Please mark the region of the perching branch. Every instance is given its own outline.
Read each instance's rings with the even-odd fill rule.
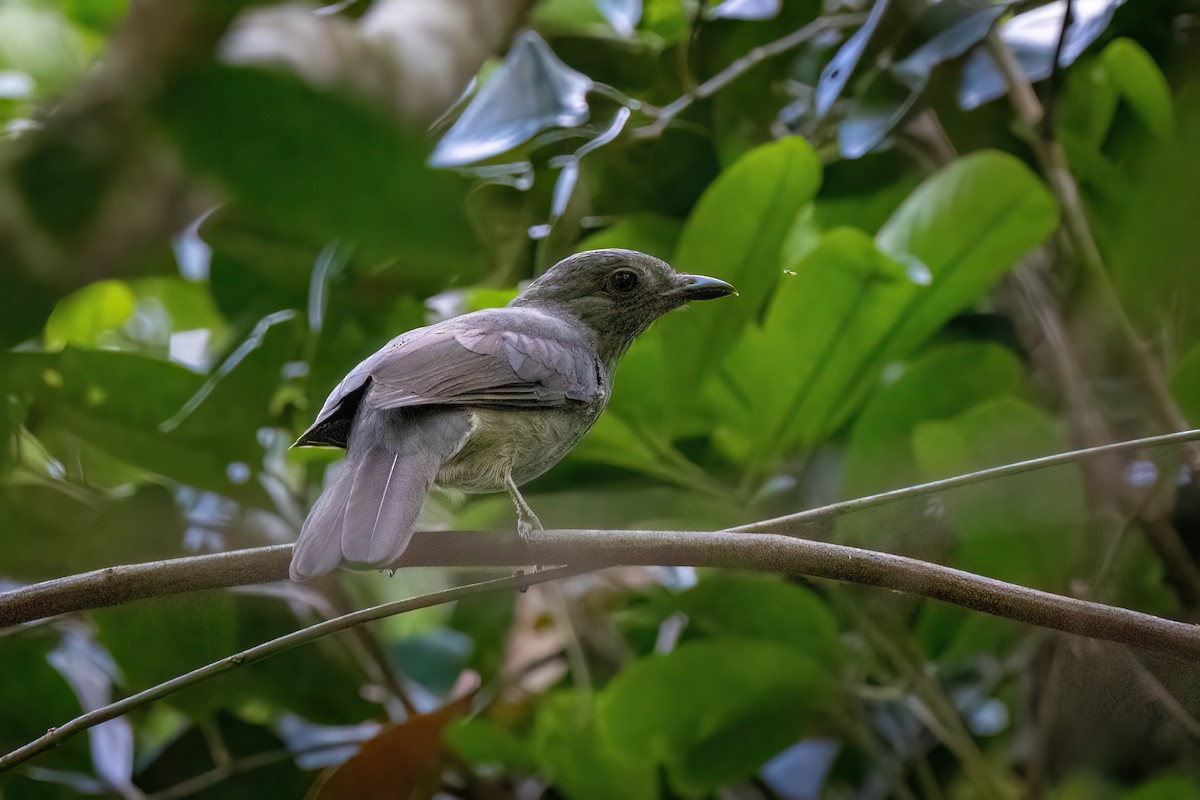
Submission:
[[[50,729],[46,734],[18,749],[0,757],[0,772],[10,769],[57,745],[79,732],[120,716],[164,697],[241,666],[267,658],[297,646],[368,622],[414,610],[452,602],[482,592],[523,587],[573,575],[585,570],[565,567],[476,583],[376,606],[331,619],[274,639],[194,670],[108,705],[86,713],[61,726]]]
[[[287,580],[292,546],[278,545],[230,552],[111,567],[40,583],[0,594],[0,629],[57,615],[173,594]],[[1199,440],[1200,429],[1115,443],[1027,460],[731,528],[726,534],[781,534],[808,539],[825,539],[840,517],[987,481],[1132,450],[1145,450]],[[417,533],[399,566],[518,566],[528,563],[530,555],[516,540],[496,533],[462,532]],[[622,531],[558,531],[539,534],[534,553],[542,563],[568,563],[596,565],[656,563],[645,561],[636,542],[628,552],[596,555],[594,537],[610,542]],[[641,535],[648,543],[666,536],[695,537],[696,559],[702,559],[705,544],[718,541],[719,533],[647,532]],[[824,557],[845,558],[845,551],[910,562],[887,554],[808,542],[802,544],[832,548]],[[840,579],[892,588],[900,587],[850,577]],[[683,560],[670,564],[710,565]],[[926,564],[932,570],[947,570],[937,565]],[[734,563],[710,566],[744,566]]]
[[[586,571],[601,566],[622,564],[727,567],[831,579],[907,592],[1035,625],[1192,658],[1200,657],[1200,627],[1138,612],[1044,592],[905,557],[773,534],[720,532],[584,531],[547,531],[539,534],[532,547],[534,557],[547,563],[572,562],[572,566],[498,579],[359,611],[300,630],[213,663],[79,717],[0,759],[0,772],[27,760],[78,732],[221,673],[337,631],[383,617],[454,600],[483,591],[520,587]],[[439,558],[434,561],[461,563],[518,563],[529,558],[524,547],[516,539],[483,533],[428,533],[415,537],[409,564],[423,562],[438,549],[446,556],[469,553],[470,559]],[[289,548],[251,550],[269,565]],[[439,538],[450,544],[444,549],[433,545]]]
[[[529,548],[513,537],[481,532],[429,532],[416,534],[400,566],[498,566],[526,564],[529,560],[570,566],[479,583],[363,610],[314,625],[239,653],[83,715],[0,759],[0,772],[27,760],[74,734],[225,671],[367,621],[451,601],[477,592],[525,586],[610,565],[644,565],[726,567],[822,578],[906,592],[1046,628],[1193,658],[1200,657],[1200,627],[1126,609],[1049,593],[910,558],[761,531],[786,531],[811,534],[829,530],[838,516],[985,481],[1125,450],[1156,447],[1200,439],[1200,429],[1038,458],[718,532],[568,530],[541,532]],[[35,585],[0,594],[0,628],[70,612],[181,592],[286,580],[291,546],[277,546],[108,568]]]

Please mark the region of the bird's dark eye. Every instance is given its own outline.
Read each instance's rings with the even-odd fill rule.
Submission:
[[[635,271],[630,269],[618,269],[612,273],[610,280],[610,284],[615,291],[622,293],[627,293],[633,290],[638,285],[639,277]]]

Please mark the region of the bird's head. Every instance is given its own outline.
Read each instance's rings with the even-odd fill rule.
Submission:
[[[736,293],[733,286],[716,278],[679,273],[664,261],[641,252],[621,249],[605,249],[579,253],[562,260],[533,282],[510,305],[568,314],[585,323],[597,333],[602,349],[618,355],[658,317],[691,301],[713,299]]]

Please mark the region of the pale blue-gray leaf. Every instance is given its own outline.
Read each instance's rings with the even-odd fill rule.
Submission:
[[[849,80],[870,39],[887,9],[889,0],[876,0],[866,21],[845,43],[821,72],[815,94],[815,107],[818,118],[824,117],[832,107]]]
[[[1006,11],[1011,4],[1011,0],[981,9],[968,15],[931,38],[903,59],[894,64],[889,70],[895,77],[914,91],[922,91],[927,84],[930,73],[933,68],[946,61],[959,56],[986,37],[992,26]]]
[[[636,28],[642,16],[643,6],[642,0],[597,0],[597,6],[603,16],[616,33],[623,37],[629,37]]]
[[[759,20],[772,19],[778,15],[782,7],[782,0],[726,0],[718,5],[707,10],[704,15],[706,19],[728,19]]]
[[[1000,37],[1011,50],[1028,80],[1034,82],[1048,78],[1054,71],[1054,55],[1057,49],[1066,10],[1066,0],[1057,1],[1015,16],[1000,28]],[[1068,27],[1058,62],[1060,67],[1070,66],[1108,26],[1116,10],[1125,0],[1077,0],[1071,4],[1073,19]],[[965,66],[958,98],[960,107],[969,110],[1003,96],[1008,89],[989,52],[981,48],[972,53]]]
[[[590,78],[566,66],[536,32],[526,30],[518,38],[502,65],[478,92],[461,116],[439,142],[430,158],[430,165],[437,167],[459,166],[476,162],[502,154],[522,144],[549,127],[575,127],[588,120],[589,110],[586,95],[593,85]]]

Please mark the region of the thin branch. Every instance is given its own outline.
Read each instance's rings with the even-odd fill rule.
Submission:
[[[75,734],[106,721],[116,718],[161,698],[247,664],[262,660],[300,645],[375,620],[419,609],[452,602],[469,596],[490,591],[518,588],[574,575],[585,570],[563,567],[476,583],[376,606],[331,619],[274,639],[194,670],[108,705],[84,714],[59,727],[52,728],[44,735],[26,745],[0,757],[0,772],[6,771],[58,745]]]
[[[1044,139],[1052,139],[1054,135],[1054,120],[1057,100],[1060,92],[1060,83],[1062,75],[1060,62],[1069,31],[1074,19],[1073,0],[1065,0],[1065,10],[1054,53],[1049,81],[1049,88],[1045,105],[1042,133]]]
[[[282,749],[260,753],[235,760],[223,766],[219,766],[162,790],[146,795],[146,800],[176,800],[192,796],[221,783],[236,775],[288,761],[293,757],[288,750]]]
[[[57,615],[178,593],[287,580],[292,546],[278,545],[215,554],[111,567],[31,585],[0,594],[0,629]],[[728,529],[730,533],[775,533],[810,539],[825,539],[839,517],[986,481],[1130,450],[1157,448],[1200,439],[1200,429],[1110,444],[1043,457],[847,501]],[[528,563],[528,555],[515,538],[496,533],[464,532],[417,533],[399,566],[520,566]],[[591,559],[592,543],[587,536],[611,537],[622,532],[558,531],[570,548],[580,541],[578,552],[566,551],[559,561],[547,534],[539,537],[539,552],[547,556],[540,563],[581,563]],[[641,560],[636,543],[629,552],[613,554],[595,565],[656,563]],[[649,539],[672,532],[647,532]],[[680,535],[713,538],[716,534],[684,534]],[[881,558],[898,558],[877,552]]]
[[[833,504],[730,529],[734,531],[759,532],[774,532],[821,536],[837,518],[856,512],[884,506],[890,503],[914,499],[979,483],[987,480],[1027,473],[1038,469],[1064,465],[1100,456],[1140,449],[1147,449],[1194,442],[1200,440],[1200,428],[1172,433],[1090,447],[1023,461]],[[3,603],[4,595],[0,595],[0,627],[4,624]]]
[[[822,17],[779,39],[753,49],[701,84],[654,112],[655,122],[634,131],[638,137],[647,138],[660,136],[671,121],[679,114],[698,100],[708,98],[765,60],[775,57],[795,48],[828,30],[858,25],[865,21],[866,14],[843,14]],[[643,106],[644,110],[650,113],[651,108]]]

